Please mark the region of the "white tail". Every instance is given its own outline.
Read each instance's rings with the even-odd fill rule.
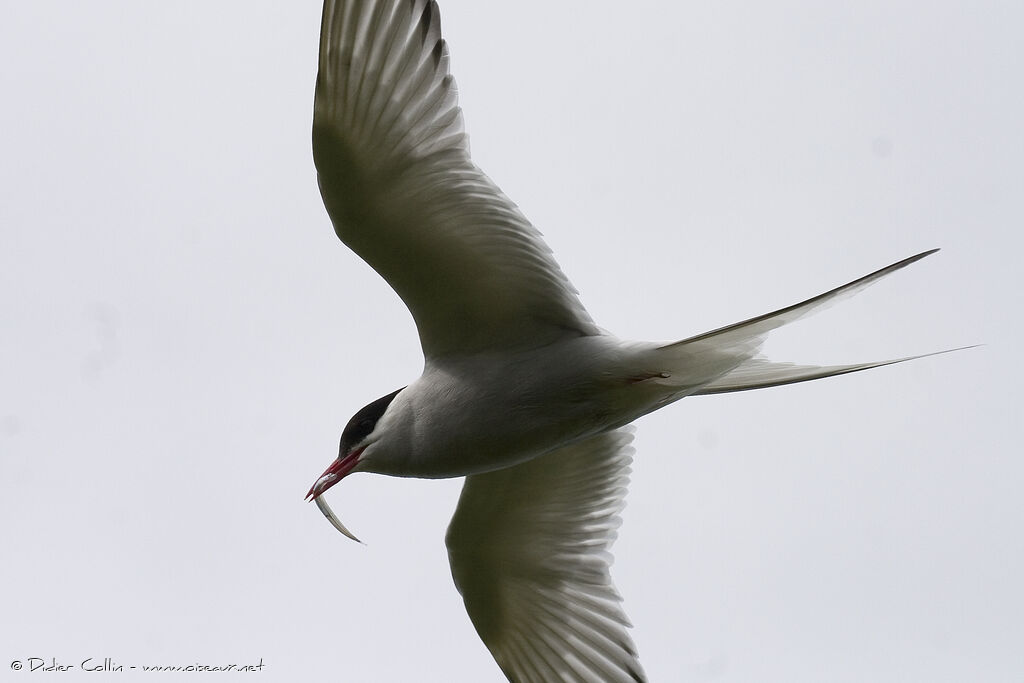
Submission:
[[[687,368],[677,375],[665,379],[664,383],[685,387],[688,395],[716,394],[777,386],[845,374],[928,356],[934,353],[896,359],[847,365],[813,366],[771,361],[757,355],[769,332],[861,291],[886,276],[938,251],[933,249],[900,261],[847,284],[788,307],[660,347],[657,353],[677,359],[671,365]]]

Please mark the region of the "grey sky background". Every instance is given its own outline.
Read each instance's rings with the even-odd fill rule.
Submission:
[[[1020,234],[1024,175],[1022,5],[1012,2],[713,3],[444,1],[440,10],[476,160],[543,232],[599,324],[626,338],[676,339],[787,305],[931,247],[944,250],[829,311],[782,331],[766,350],[777,360],[853,363],[983,343],[985,347],[832,380],[744,394],[688,399],[639,421],[633,480],[613,569],[645,667],[654,681],[1020,681],[1024,673],[1024,496]],[[501,675],[471,628],[449,574],[442,537],[462,483],[354,476],[328,494],[337,513],[368,545],[343,539],[302,496],[335,455],[342,425],[356,408],[414,379],[422,362],[411,318],[387,285],[336,239],[318,197],[309,138],[320,7],[317,2],[101,2],[5,3],[0,11],[0,181],[0,611],[0,680],[25,680],[8,663],[37,656],[76,666],[88,656],[128,665],[265,663],[263,680],[498,681]]]

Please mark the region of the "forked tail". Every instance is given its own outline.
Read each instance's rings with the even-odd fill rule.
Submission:
[[[932,353],[896,359],[847,365],[823,366],[798,365],[772,361],[757,355],[769,332],[861,291],[886,276],[938,251],[933,249],[900,261],[847,284],[791,306],[660,347],[659,353],[679,357],[681,366],[697,370],[696,377],[688,371],[664,382],[680,381],[680,385],[700,385],[685,392],[689,395],[716,394],[783,385],[834,376],[906,361],[936,354]]]

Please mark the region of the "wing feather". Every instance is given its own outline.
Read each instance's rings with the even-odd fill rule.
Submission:
[[[627,629],[629,625],[610,577],[611,545],[616,537],[628,482],[632,434],[629,427],[591,437],[511,468],[468,477],[446,538],[454,580],[478,633],[508,678],[515,682],[579,681],[646,681]]]
[[[324,5],[313,126],[313,147],[321,193],[338,236],[384,278],[406,303],[416,322],[424,352],[428,357],[545,345],[563,337],[600,333],[538,232],[495,184],[472,163],[436,3],[422,0],[327,0]]]

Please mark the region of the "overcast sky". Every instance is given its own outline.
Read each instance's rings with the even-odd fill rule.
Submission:
[[[644,665],[653,681],[1020,681],[1024,675],[1024,500],[1021,237],[1024,176],[1024,10],[1019,2],[584,2],[449,0],[440,7],[475,159],[541,229],[599,324],[626,338],[678,339],[801,300],[929,247],[943,250],[845,303],[780,333],[767,349],[778,360],[842,363],[890,358],[980,343],[985,347],[821,382],[743,394],[687,399],[638,422],[633,479],[613,569]],[[368,545],[344,540],[302,496],[336,454],[340,429],[355,409],[417,377],[422,361],[411,317],[387,285],[335,238],[319,198],[309,147],[320,9],[317,1],[4,2],[0,15],[0,539],[0,679],[23,680],[10,663],[37,657],[76,667],[89,656],[127,666],[265,663],[262,680],[497,682],[502,676],[473,631],[450,577],[442,538],[461,484],[354,475],[328,494],[337,513]]]

